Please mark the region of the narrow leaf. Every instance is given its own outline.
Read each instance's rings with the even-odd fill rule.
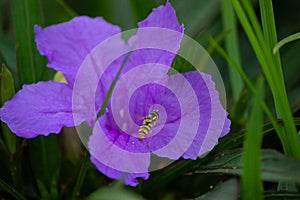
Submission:
[[[289,36],[288,36],[280,41],[274,46],[273,50],[273,54],[276,54],[279,49],[286,44],[295,40],[300,39],[300,33],[297,33],[293,34]]]
[[[57,198],[57,193],[60,168],[61,158],[57,141],[57,137],[54,135],[50,135],[45,138],[44,136],[40,136],[32,140],[28,141],[29,146],[31,166],[38,184],[41,193],[50,196],[43,196],[47,199],[52,199]]]
[[[13,187],[6,183],[2,180],[0,178],[0,188],[9,193],[17,200],[26,200],[26,198],[24,197],[13,188]]]
[[[274,150],[261,150],[261,170],[262,180],[266,181],[279,182],[279,181],[292,182],[300,183],[300,170],[299,172],[300,164],[300,160],[291,158],[284,155]],[[230,150],[219,154],[214,157],[214,159],[206,165],[202,165],[195,173],[216,173],[227,174],[242,175],[242,160],[243,152],[240,148],[235,150]]]
[[[70,17],[76,17],[77,15],[78,14],[63,1],[65,0],[56,0],[57,3],[60,4],[60,5]]]
[[[84,180],[87,170],[88,155],[86,151],[85,153],[84,159],[83,161],[80,169],[78,175],[75,187],[74,188],[72,196],[72,199],[78,199],[80,194],[80,190]]]
[[[223,28],[225,31],[230,30],[230,32],[225,39],[225,47],[230,57],[237,62],[238,65],[241,66],[241,60],[239,52],[240,52],[238,41],[238,35],[236,21],[236,17],[233,8],[231,4],[231,0],[223,0],[221,1],[222,9],[222,16]],[[234,100],[237,101],[239,97],[241,91],[243,87],[243,83],[241,78],[237,71],[236,72],[233,68],[229,67],[229,72],[232,91]]]
[[[36,46],[34,39],[34,25],[37,24],[42,25],[42,18],[40,6],[40,0],[32,0],[28,1],[18,0],[12,0],[11,3],[13,20],[16,38],[17,52],[17,68],[19,83],[18,88],[20,88],[23,84],[28,83],[36,82],[40,80],[49,80],[50,71],[45,67],[46,65],[45,58],[39,55]]]
[[[3,106],[5,102],[13,97],[15,93],[14,82],[11,72],[7,69],[5,65],[3,63],[2,68],[0,75],[0,94],[1,100],[0,104],[1,108]],[[9,151],[12,155],[15,154],[16,150],[16,142],[17,138],[16,138],[15,134],[13,134],[7,126],[7,125],[2,122],[1,123],[2,131],[4,138],[5,141]]]
[[[198,200],[214,200],[218,199],[227,200],[237,200],[238,198],[238,183],[236,179],[231,179],[219,185],[211,191],[195,199]]]
[[[258,91],[256,95],[254,96],[254,100],[249,119],[248,130],[246,134],[246,138],[244,142],[244,146],[243,153],[244,151],[243,162],[242,185],[242,195],[244,200],[250,199],[258,199],[256,200],[262,199],[263,190],[261,178],[260,167],[260,152],[262,137],[262,132],[263,112],[261,108],[261,103],[264,99],[264,87],[263,80],[264,79],[260,78],[257,85]]]

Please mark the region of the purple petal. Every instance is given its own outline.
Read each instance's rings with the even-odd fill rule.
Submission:
[[[35,26],[36,41],[38,49],[41,55],[47,56],[49,61],[48,66],[49,67],[62,72],[70,84],[73,85],[78,69],[83,60],[94,47],[109,37],[120,32],[120,28],[118,26],[114,26],[106,22],[103,18],[99,17],[94,19],[87,17],[83,16],[81,17],[77,17],[68,22],[57,25],[50,26],[44,29],[38,26]]]
[[[137,135],[140,125],[142,125],[142,118],[148,115],[152,105],[159,104],[166,107],[167,112],[172,113],[173,111],[173,106],[178,106],[178,103],[174,95],[169,91],[167,91],[160,84],[166,84],[168,80],[168,76],[167,74],[169,67],[162,65],[150,64],[147,66],[136,67],[129,72],[122,76],[114,90],[111,100],[112,104],[108,106],[108,111],[105,115],[106,121],[102,125],[104,132],[110,140],[112,142],[119,147],[127,151],[131,152],[148,153],[164,146],[173,137],[165,136],[164,140],[158,141],[160,139],[154,140],[147,140],[140,141],[137,139]],[[174,121],[172,117],[177,115],[170,115],[163,117],[163,113],[160,113],[161,117],[168,121]],[[174,104],[170,105],[170,99],[174,100]],[[162,131],[166,130],[168,126],[164,126]],[[157,132],[156,127],[154,127],[153,132]],[[149,74],[149,69],[153,70]],[[166,131],[170,134],[174,132]],[[157,83],[159,84],[153,84],[152,82]],[[172,122],[172,126],[175,127],[175,126]]]
[[[160,156],[172,159],[178,159],[188,148],[196,134],[199,117],[196,112],[199,112],[198,105],[199,104],[195,93],[189,83],[182,75],[175,75],[170,78],[167,74],[169,67],[163,65],[151,64],[135,68],[128,72],[119,80],[118,84],[114,90],[111,100],[112,104],[105,116],[107,121],[101,124],[105,133],[111,142],[123,149],[129,152],[149,153],[151,151]],[[152,133],[147,133],[152,137],[141,141],[136,138],[139,128],[142,124],[142,120],[138,121],[134,120],[137,124],[130,119],[136,115],[147,116],[150,111],[152,105],[155,105],[154,109],[158,109],[160,117],[156,127],[154,125]],[[170,143],[172,145],[166,149],[165,146]],[[176,135],[176,141],[172,140]],[[179,130],[180,134],[176,134]]]
[[[93,128],[93,132],[89,139],[88,144],[89,151],[92,157],[93,157],[97,160],[104,165],[109,167],[115,170],[130,173],[144,173],[148,172],[148,168],[150,164],[150,153],[136,153],[127,151],[122,148],[114,142],[109,139],[105,133],[108,131],[104,129],[102,125],[106,123],[106,115],[105,115],[99,119],[99,123],[95,123]],[[115,134],[112,131],[110,134],[111,135]]]
[[[47,135],[51,133],[59,133],[62,127],[72,127],[79,124],[74,124],[72,109],[72,89],[67,84],[50,81],[51,82],[40,82],[36,84],[28,85],[24,85],[22,90],[21,90],[9,101],[4,104],[0,111],[1,120],[5,122],[16,135],[26,138],[32,138],[41,135]],[[79,113],[85,109],[82,104],[82,110],[74,111]],[[81,122],[85,119],[85,115],[81,115]]]
[[[221,134],[226,134],[229,130],[230,121],[227,118],[227,113],[223,108],[220,103],[219,97],[214,84],[209,75],[196,71],[183,74],[177,74],[170,77],[166,75],[167,70],[158,65],[154,67],[150,65],[149,67],[141,67],[132,70],[122,77],[113,94],[112,102],[114,107],[105,114],[107,119],[106,124],[102,123],[102,127],[110,141],[119,147],[130,152],[142,152],[140,153],[152,152],[161,157],[167,157],[171,159],[177,159],[181,156],[188,158],[195,159],[200,155],[212,149],[216,144]],[[160,117],[157,124],[152,129],[154,135],[150,138],[139,141],[136,137],[139,127],[136,125],[142,125],[142,120],[137,120],[135,116],[147,116],[151,109],[151,105],[159,104],[162,108],[154,108],[159,110]],[[150,80],[155,83],[143,85],[144,80],[147,84]],[[126,124],[126,131],[122,130],[122,124]],[[147,75],[150,67],[155,70]],[[159,121],[162,121],[163,127],[159,128]],[[122,115],[119,113],[120,109],[124,111]],[[126,102],[130,95],[129,105]],[[130,112],[125,111],[128,105]],[[140,72],[138,77],[134,74],[138,74],[136,71]],[[134,122],[130,121],[132,116]],[[165,117],[161,116],[165,112]],[[165,88],[167,85],[169,89]],[[135,80],[130,82],[129,80]]]
[[[181,32],[183,32],[183,26],[180,26],[177,19],[176,14],[176,12],[172,6],[168,1],[165,6],[159,6],[158,8],[154,8],[153,10],[148,17],[144,20],[138,23],[138,26],[139,28],[144,27],[158,27],[170,29],[175,30]]]
[[[97,169],[107,176],[112,179],[122,179],[124,180],[124,184],[132,186],[136,186],[138,183],[138,182],[137,178],[141,178],[145,180],[149,178],[149,173],[125,173],[111,168],[106,166],[100,162],[92,156],[90,158],[92,162],[96,167]]]
[[[153,11],[148,18],[139,24],[139,28],[154,27],[158,29],[151,30],[148,29],[144,31],[138,30],[137,34],[130,39],[129,43],[133,46],[138,49],[131,54],[124,68],[123,73],[124,74],[133,68],[143,64],[150,63],[159,63],[165,65],[169,68],[180,46],[180,42],[183,34],[183,26],[180,26],[176,17],[175,11],[169,3],[165,6],[161,6]],[[108,135],[112,135],[111,140],[117,142],[121,146],[126,146],[125,144],[129,142],[131,143],[135,143],[136,138],[130,138],[127,133],[123,133],[117,127],[114,122],[113,118],[110,113],[106,113],[107,124],[103,127]],[[126,97],[125,90],[122,93],[117,95],[121,101]],[[103,85],[108,85],[112,82],[106,80],[102,81],[99,82],[103,82]],[[154,36],[152,31],[156,32],[156,38],[149,38],[146,36],[150,35]],[[145,74],[135,74],[143,77],[149,75],[149,70]],[[161,31],[168,29],[167,34],[163,35]],[[158,49],[151,49],[144,45],[149,45],[149,46]],[[165,39],[166,43],[162,43],[162,39]],[[140,148],[134,145],[133,149],[135,148],[139,149]],[[166,76],[167,69],[163,75]],[[98,90],[102,89],[104,87],[99,87]],[[116,68],[112,69],[106,71],[112,71]],[[107,110],[111,110],[109,105]],[[163,81],[167,81],[166,77]],[[118,141],[117,139],[113,137],[118,137]],[[159,74],[158,76],[163,76]],[[164,44],[161,46],[159,45]]]
[[[158,63],[166,65],[171,66],[172,62],[175,57],[176,53],[179,49],[184,29],[183,25],[179,25],[176,15],[175,11],[168,1],[165,6],[161,6],[157,8],[153,9],[152,13],[144,20],[138,23],[138,30],[136,35],[130,38],[129,43],[136,50],[131,54],[126,67],[124,73],[133,67],[144,64],[149,63]]]
[[[228,115],[226,112],[226,117],[224,125],[222,131],[220,135],[220,138],[224,137],[226,135],[230,132],[230,128],[231,122],[227,117],[228,117]]]
[[[218,93],[215,87],[215,83],[211,80],[211,76],[203,73],[200,74],[195,72],[190,72],[183,74],[186,78],[191,84],[196,94],[199,101],[200,122],[196,137],[190,147],[183,156],[186,159],[197,159],[197,157],[211,150],[218,142],[218,138],[228,133],[230,129],[230,121],[227,117],[228,114],[222,106],[220,102]]]

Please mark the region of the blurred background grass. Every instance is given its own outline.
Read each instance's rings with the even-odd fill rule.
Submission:
[[[19,148],[16,154],[12,155],[1,148],[0,161],[0,196],[4,199],[16,198],[21,199],[25,197],[32,199],[56,199],[83,198],[100,188],[100,190],[89,198],[111,198],[117,193],[121,194],[129,199],[169,199],[194,198],[206,194],[198,199],[218,198],[237,199],[239,185],[235,178],[242,174],[233,170],[241,167],[241,159],[233,162],[231,155],[240,158],[239,149],[242,145],[249,118],[248,113],[252,108],[252,100],[261,98],[254,95],[242,84],[238,89],[234,89],[230,73],[230,66],[223,57],[217,52],[209,41],[208,37],[219,38],[218,43],[223,46],[229,55],[232,47],[224,45],[224,41],[230,37],[232,31],[225,28],[224,24],[228,19],[224,17],[225,12],[220,0],[207,1],[203,0],[170,0],[177,13],[179,22],[185,24],[185,33],[196,40],[205,48],[209,50],[221,73],[226,89],[228,108],[232,121],[231,134],[222,140],[218,146],[209,154],[203,158],[196,161],[181,160],[162,170],[152,173],[149,181],[144,181],[136,188],[123,187],[119,182],[112,181],[99,173],[87,159],[87,155],[83,149],[76,147],[74,156],[64,144],[66,133],[60,135],[34,139],[29,141],[19,140]],[[118,25],[124,30],[135,28],[137,23],[145,18],[155,7],[165,4],[165,0],[112,0],[108,1],[90,0],[85,2],[78,0],[35,0],[34,6],[26,7],[26,1],[16,0],[0,0],[0,62],[5,64],[12,73],[16,89],[20,89],[22,84],[52,79],[55,73],[45,68],[46,60],[37,54],[31,54],[40,63],[33,70],[42,75],[32,78],[22,79],[19,72],[28,70],[27,66],[17,66],[16,47],[20,48],[20,37],[27,34],[28,30],[14,24],[14,14],[21,14],[12,8],[35,9],[40,12],[41,18],[32,20],[43,27],[67,21],[77,15],[85,15],[93,17],[101,16],[109,22]],[[299,172],[291,176],[291,169],[297,170],[299,162],[276,156],[278,152],[265,152],[266,159],[262,161],[262,168],[267,169],[261,173],[264,181],[264,198],[269,199],[300,199],[295,185],[289,183],[300,182]],[[298,73],[300,66],[300,41],[296,41],[283,46],[280,50],[284,76],[290,105],[296,123],[299,131],[300,103],[300,77]],[[286,1],[274,0],[273,3],[278,40],[300,31],[300,1]],[[235,38],[239,54],[234,61],[241,65],[250,80],[254,83],[262,74],[262,70],[243,29],[237,21],[237,34]],[[264,134],[262,144],[263,149],[271,148],[283,153],[282,145],[270,124],[265,117],[263,127]],[[275,117],[275,107],[270,89],[266,86],[264,95],[266,103]],[[269,178],[267,173],[270,167],[276,172],[284,174],[275,180]],[[258,1],[252,1],[259,20],[260,12]],[[286,183],[286,190],[278,189],[278,182]],[[224,157],[224,163],[214,163]],[[228,193],[223,191],[225,187],[232,192]],[[42,155],[35,149],[43,149]],[[267,160],[268,156],[272,158],[282,158],[277,160],[273,159]],[[224,0],[224,5],[232,2]],[[233,90],[240,91],[242,87],[242,94]],[[282,121],[278,119],[278,123],[282,125]],[[72,132],[72,130],[64,130],[64,132]],[[231,178],[227,183],[220,184]],[[179,69],[183,66],[176,64]],[[283,166],[277,163],[286,163]],[[229,171],[221,171],[227,168]]]

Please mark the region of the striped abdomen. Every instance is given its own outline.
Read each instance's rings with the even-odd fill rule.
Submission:
[[[148,116],[145,117],[143,123],[140,127],[138,133],[138,139],[141,140],[145,138],[148,133],[152,130],[152,128],[155,124],[158,119],[159,116],[158,111],[154,110],[155,111],[151,111]]]

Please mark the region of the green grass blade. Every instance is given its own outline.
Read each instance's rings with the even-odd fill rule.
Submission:
[[[13,187],[6,183],[2,180],[0,178],[0,188],[9,193],[17,200],[26,200],[26,198],[24,197],[13,188]]]
[[[65,0],[56,0],[56,1],[66,12],[71,18],[72,16],[72,18],[77,16],[78,14],[63,1]]]
[[[72,199],[78,199],[80,194],[80,190],[83,184],[84,179],[87,171],[88,157],[89,157],[87,152],[85,152],[84,159],[82,163],[81,168],[80,168],[78,176],[75,187],[74,188],[72,195]]]
[[[219,54],[234,68],[240,75],[244,81],[246,85],[250,90],[253,94],[256,94],[257,92],[256,88],[241,67],[232,59],[229,56],[215,40],[211,37],[208,38],[209,41]],[[281,131],[276,121],[271,112],[267,106],[264,101],[261,102],[262,106],[262,107],[267,116],[270,120],[281,141],[285,141],[285,138],[283,134],[281,134]]]
[[[32,171],[34,175],[37,182],[38,187],[41,194],[47,196],[42,196],[42,198],[47,199],[54,199],[58,197],[58,183],[60,175],[61,165],[61,155],[57,141],[57,137],[53,134],[46,137],[44,136],[40,136],[34,139],[28,140],[29,152],[30,160]]]
[[[234,11],[232,6],[230,0],[223,0],[221,1],[222,5],[222,14],[223,28],[225,31],[230,30],[230,32],[225,39],[225,46],[226,50],[231,58],[235,60],[240,67],[241,65],[241,61],[239,52],[240,52],[238,41],[238,35],[236,23],[236,19]],[[239,74],[234,69],[230,68],[229,67],[229,72],[231,85],[233,96],[234,101],[237,101],[240,95],[240,93],[243,87],[243,83],[241,78]]]
[[[279,49],[286,44],[295,40],[300,39],[300,33],[297,33],[293,34],[283,39],[276,44],[273,49],[273,54],[276,54]]]
[[[262,19],[262,24],[264,32],[264,36],[267,44],[268,52],[273,62],[269,64],[269,66],[264,70],[270,72],[268,73],[274,72],[275,78],[274,83],[270,82],[269,85],[273,84],[275,89],[272,91],[274,98],[277,114],[278,112],[278,117],[282,117],[286,126],[284,126],[287,142],[288,143],[284,144],[285,150],[288,155],[294,156],[300,158],[300,141],[297,132],[288,100],[285,86],[283,74],[280,57],[280,54],[278,53],[274,55],[272,53],[272,49],[277,42],[277,36],[274,17],[272,2],[271,0],[259,0],[260,4]]]
[[[34,39],[34,25],[37,24],[42,25],[42,19],[40,5],[40,1],[38,0],[22,1],[24,0],[12,0],[11,3],[13,20],[17,46],[17,68],[19,85],[19,89],[23,84],[28,83],[36,82],[40,80],[47,80],[49,77],[49,70],[45,67],[46,63],[44,58],[38,53]]]
[[[286,93],[283,77],[281,69],[280,59],[273,57],[270,45],[276,39],[275,30],[275,25],[266,25],[272,23],[273,20],[268,18],[274,18],[271,6],[269,1],[265,2],[269,8],[264,10],[264,12],[268,12],[267,17],[262,18],[265,20],[269,20],[271,23],[267,22],[263,22],[264,28],[264,33],[267,34],[271,33],[272,36],[265,37],[263,41],[260,35],[261,35],[259,30],[253,30],[253,26],[256,29],[260,29],[260,27],[256,25],[256,20],[252,13],[253,13],[253,9],[249,3],[244,3],[248,1],[243,1],[246,8],[246,12],[242,7],[238,0],[232,0],[232,2],[238,17],[247,35],[249,40],[261,66],[265,76],[271,89],[274,99],[277,113],[278,117],[283,118],[285,124],[284,129],[279,130],[278,134],[284,149],[285,153],[290,156],[300,158],[300,141],[297,135],[296,128],[292,119],[292,115],[289,106],[287,98]],[[250,22],[246,13],[250,13]],[[269,41],[265,41],[267,38]],[[267,26],[268,28],[264,27]]]
[[[248,200],[255,199],[257,200],[262,199],[263,190],[261,176],[260,168],[261,164],[260,157],[260,151],[262,140],[262,131],[263,113],[261,107],[261,102],[264,98],[264,89],[263,78],[259,78],[257,86],[258,90],[257,94],[254,96],[254,100],[249,119],[248,130],[246,134],[246,138],[244,142],[244,146],[243,151],[244,152],[243,159],[243,163],[242,186],[242,196],[244,200]]]
[[[127,54],[122,62],[122,63],[112,83],[110,86],[110,87],[106,95],[106,96],[105,100],[97,116],[97,118],[101,117],[104,113],[110,98],[112,94],[114,88],[120,76],[125,65],[128,60],[130,55],[131,55],[132,51]]]
[[[266,46],[264,45],[265,41],[263,33],[259,22],[256,16],[256,14],[251,4],[251,1],[247,0],[242,0],[241,2],[244,8],[244,11],[248,18],[252,28],[255,33],[255,37],[256,36],[258,41],[261,46],[260,47],[265,50],[266,50]]]
[[[15,70],[16,72],[15,68],[16,64],[15,55],[15,47],[13,41],[9,40],[11,39],[5,36],[0,33],[0,58],[1,64],[4,63],[9,67],[13,74],[14,75],[15,75]]]
[[[242,7],[238,0],[232,0],[232,3],[237,15],[240,22],[243,27],[248,38],[257,57],[257,58],[261,65],[263,69],[268,66],[269,60],[267,60],[268,56],[267,56],[265,51],[262,47],[264,42],[262,39],[258,39],[258,37],[262,37],[256,35],[256,32],[260,32],[259,30],[255,31],[252,26],[246,14],[247,13]],[[272,79],[272,74],[266,73],[265,74],[266,78],[268,81]],[[248,7],[248,13],[250,9]],[[272,87],[272,85],[269,86]],[[251,20],[254,21],[256,20]]]

